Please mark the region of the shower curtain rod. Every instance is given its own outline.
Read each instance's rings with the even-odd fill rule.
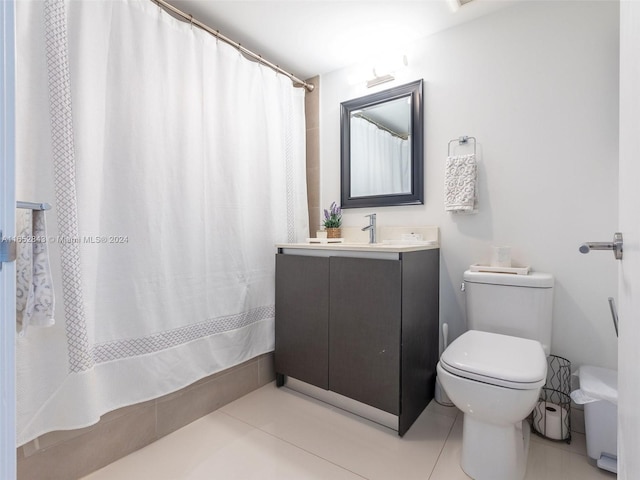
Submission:
[[[361,113],[356,113],[352,115],[355,117],[361,118],[366,121],[374,125],[381,130],[385,131],[391,135],[399,138],[403,140],[408,140],[408,134],[403,134],[396,132],[374,120]]]
[[[301,85],[310,92],[314,91],[315,86],[302,80],[290,73],[284,70],[278,66],[266,60],[261,56],[244,47],[240,44],[221,34],[218,30],[214,30],[205,24],[196,19],[191,15],[180,10],[164,0],[151,0],[153,2],[175,14],[192,24],[206,31],[218,39],[234,47],[252,59],[290,78],[293,83]]]

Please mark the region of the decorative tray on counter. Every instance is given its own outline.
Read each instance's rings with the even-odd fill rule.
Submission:
[[[470,271],[475,272],[484,272],[501,273],[523,275],[528,275],[530,271],[530,266],[510,267],[498,267],[476,264],[470,265]]]

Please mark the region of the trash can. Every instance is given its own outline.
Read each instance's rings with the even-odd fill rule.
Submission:
[[[617,474],[617,403],[618,399],[617,374],[615,370],[592,366],[581,366],[577,373],[580,383],[580,388],[571,392],[571,397],[575,403],[584,405],[586,441],[588,456],[596,461],[598,467]]]

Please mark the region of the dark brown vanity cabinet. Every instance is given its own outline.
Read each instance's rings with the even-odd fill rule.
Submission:
[[[277,254],[276,259],[276,311],[275,356],[276,372],[293,377],[326,390],[329,389],[328,377],[329,347],[329,258]]]
[[[398,432],[402,436],[433,397],[435,385],[435,369],[438,358],[439,268],[439,249],[431,249],[385,255],[385,259],[352,257],[342,250],[340,255],[315,256],[280,253],[276,256],[276,309],[275,364],[278,385],[282,386],[286,375],[398,416]]]

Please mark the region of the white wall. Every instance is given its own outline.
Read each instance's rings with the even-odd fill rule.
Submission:
[[[464,270],[471,264],[488,261],[490,245],[512,245],[514,261],[556,275],[552,353],[568,358],[576,367],[582,363],[616,368],[617,343],[606,300],[617,293],[617,265],[611,252],[578,253],[578,246],[585,241],[609,241],[617,229],[619,8],[617,2],[589,2],[526,2],[435,35],[409,47],[409,68],[401,78],[373,89],[348,83],[349,68],[321,76],[320,127],[321,203],[325,208],[340,197],[340,166],[339,102],[421,78],[425,79],[425,205],[347,210],[344,215],[344,226],[359,226],[367,223],[363,215],[376,211],[379,225],[438,225],[441,229],[441,322],[449,323],[452,338],[465,331],[464,298],[459,288]],[[463,134],[477,137],[480,162],[479,215],[455,217],[443,211],[443,176],[448,141]]]

